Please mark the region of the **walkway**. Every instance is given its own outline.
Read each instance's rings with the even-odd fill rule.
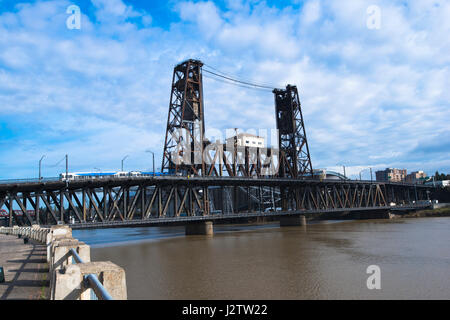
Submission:
[[[30,240],[29,244],[24,244],[23,239],[16,236],[0,234],[0,266],[3,266],[5,274],[5,282],[0,284],[0,300],[9,300],[14,299],[27,300],[48,299],[49,295],[48,278],[48,267],[46,259],[46,246]]]

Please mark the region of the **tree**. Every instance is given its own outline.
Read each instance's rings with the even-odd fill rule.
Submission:
[[[439,181],[439,178],[440,176],[438,171],[436,171],[435,174],[435,180],[438,181]]]
[[[450,180],[450,174],[438,173],[440,172],[436,171],[434,176],[435,180],[435,181]]]

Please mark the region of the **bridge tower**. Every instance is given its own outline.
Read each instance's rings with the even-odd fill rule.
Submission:
[[[172,86],[163,156],[161,168],[163,172],[178,173],[203,176],[205,173],[205,165],[203,160],[204,138],[204,118],[203,95],[202,69],[203,63],[198,60],[189,59],[175,66],[173,74]]]
[[[279,137],[280,160],[278,173],[279,177],[288,178],[297,178],[306,174],[310,173],[312,178],[313,171],[301,108],[297,87],[288,84],[285,89],[274,89],[275,101],[276,121]],[[302,208],[299,190],[296,188],[290,188],[280,187],[281,206],[283,210],[298,209]],[[295,196],[289,197],[290,193]]]
[[[284,158],[280,160],[279,173],[279,177],[287,177],[296,178],[306,174],[313,173],[310,154],[305,129],[297,87],[288,84],[285,89],[274,89],[276,118],[276,124],[279,131],[279,144],[280,154]]]

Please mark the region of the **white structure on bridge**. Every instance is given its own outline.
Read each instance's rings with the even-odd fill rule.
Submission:
[[[249,147],[264,148],[265,146],[265,141],[264,137],[261,137],[253,134],[247,133],[240,133],[235,136],[226,139],[227,143],[227,145],[233,144],[236,138],[237,140],[237,146]]]

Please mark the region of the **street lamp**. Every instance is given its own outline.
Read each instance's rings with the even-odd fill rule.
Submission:
[[[39,161],[39,182],[42,178],[41,175],[41,165],[42,161],[45,156],[44,154]]]
[[[130,156],[128,155],[126,155],[122,160],[121,164],[122,163],[121,169],[122,173],[124,169],[123,170],[124,165],[122,164],[124,164],[124,160]]]
[[[154,152],[152,152],[152,151],[148,149],[144,152],[150,153],[152,154],[153,166],[153,176],[155,176],[155,165],[154,156]]]
[[[361,177],[361,173],[366,170],[370,168],[365,168],[363,169],[359,172],[359,174],[360,182],[362,180]]]
[[[344,167],[343,168],[343,172],[344,178],[346,178],[346,174],[345,165],[337,164],[335,165],[340,166]]]

